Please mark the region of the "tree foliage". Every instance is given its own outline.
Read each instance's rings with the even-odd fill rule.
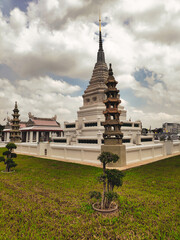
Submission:
[[[110,163],[114,162],[112,163],[114,163],[118,161],[119,157],[118,155],[108,152],[103,152],[98,156],[98,160],[100,160],[103,164],[103,169],[105,169],[107,164]]]
[[[113,191],[114,187],[115,186],[119,187],[122,186],[123,182],[123,178],[125,174],[123,172],[116,169],[110,169],[112,170],[107,169],[106,172],[107,181],[108,189],[110,189],[110,191]]]
[[[101,193],[97,191],[91,191],[89,192],[90,198],[94,198],[99,199],[101,198]]]
[[[108,206],[109,207],[112,201],[118,199],[118,194],[117,193],[112,191],[109,191],[105,193],[106,202],[106,206]]]
[[[16,144],[15,144],[11,142],[7,144],[6,147],[9,151],[12,151],[12,149],[16,149],[17,148]]]
[[[7,147],[8,151],[3,152],[3,156],[1,157],[0,158],[0,162],[4,162],[4,163],[6,166],[6,171],[9,172],[10,172],[11,168],[13,168],[17,166],[18,165],[14,162],[13,158],[16,158],[17,157],[16,153],[13,153],[12,150],[17,148],[15,144],[13,143],[8,143],[6,146],[6,149]]]

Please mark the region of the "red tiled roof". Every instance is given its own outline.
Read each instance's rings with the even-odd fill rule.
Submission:
[[[34,123],[34,125],[41,126],[59,126],[57,122],[54,120],[48,120],[36,119],[32,119],[32,120]]]
[[[20,128],[26,127],[26,123],[21,123],[20,121]]]

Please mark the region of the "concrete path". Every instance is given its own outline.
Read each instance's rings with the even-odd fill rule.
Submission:
[[[117,168],[115,169],[121,170],[125,170],[140,166],[148,164],[159,161],[165,159],[180,155],[180,153],[178,153],[176,154],[169,155],[162,157],[160,157],[156,158],[143,161],[141,161],[126,165],[127,166]]]
[[[123,167],[114,167],[112,168],[114,169],[123,170],[125,170],[140,166],[144,165],[158,161],[172,157],[177,156],[179,155],[180,157],[180,153],[175,154],[169,155],[162,157],[160,157],[156,158],[143,161],[141,161],[129,164]],[[54,158],[50,157],[34,155],[17,153],[18,154],[24,155],[37,157],[40,158],[53,160],[65,162],[81,164],[81,165],[85,165],[97,167],[102,168],[102,164],[100,162],[99,164],[91,163],[86,162],[78,161],[63,159]],[[106,168],[112,169],[109,167]]]

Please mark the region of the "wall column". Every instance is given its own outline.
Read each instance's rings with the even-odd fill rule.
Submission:
[[[6,142],[7,136],[7,132],[4,132],[4,142]]]
[[[36,134],[36,142],[39,142],[39,131],[37,131]]]
[[[11,141],[10,140],[10,132],[7,132],[7,142]]]
[[[33,140],[33,131],[30,131],[30,141],[32,144]]]
[[[26,133],[26,142],[28,142],[28,130]]]
[[[49,132],[49,138],[53,137],[52,136],[52,132]]]

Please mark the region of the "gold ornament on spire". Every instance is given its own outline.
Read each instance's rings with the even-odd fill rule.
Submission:
[[[99,30],[101,33],[101,13],[99,9]]]

